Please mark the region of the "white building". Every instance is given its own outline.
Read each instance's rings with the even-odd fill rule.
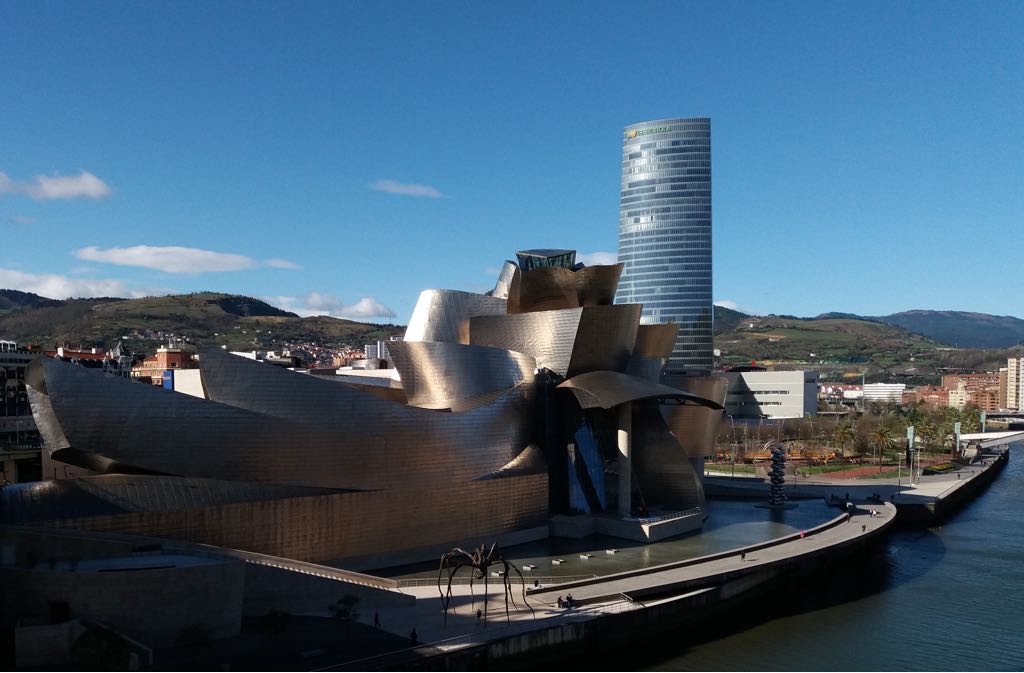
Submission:
[[[1010,357],[1007,362],[1006,389],[1006,398],[1002,406],[1009,410],[1021,410],[1024,397],[1024,357],[1014,358]]]
[[[748,372],[725,372],[729,385],[725,404],[727,416],[738,418],[766,418],[771,419],[800,418],[817,413],[817,373],[812,371],[752,371]]]
[[[902,383],[873,383],[864,385],[862,399],[865,404],[875,402],[885,404],[901,404],[906,385]]]

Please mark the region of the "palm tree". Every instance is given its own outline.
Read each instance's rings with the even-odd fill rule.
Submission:
[[[920,425],[916,427],[916,434],[921,437],[924,449],[931,449],[939,433],[938,429],[931,421],[923,421]]]
[[[883,425],[879,425],[870,433],[869,440],[872,445],[878,452],[879,458],[878,457],[879,470],[881,473],[882,457],[885,450],[895,447],[895,438],[891,429]]]
[[[836,426],[833,432],[834,441],[840,444],[842,454],[845,458],[845,444],[855,438],[855,431],[852,425],[847,421]]]

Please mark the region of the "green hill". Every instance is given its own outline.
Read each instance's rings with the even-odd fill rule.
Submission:
[[[351,344],[357,346],[404,332],[404,328],[392,325],[376,325],[328,317],[300,317],[253,298],[212,292],[135,299],[100,298],[96,299],[48,300],[8,311],[0,316],[0,337],[47,347],[65,343],[75,346],[108,348],[125,336],[134,352],[147,352],[173,335],[200,344],[225,345],[233,349],[274,348],[286,342],[307,342],[335,346]]]
[[[1004,365],[1010,351],[998,349],[956,349],[922,335],[876,320],[839,317],[799,318],[788,316],[745,316],[738,321],[732,316],[726,316],[736,327],[719,331],[716,324],[715,347],[722,353],[717,360],[723,366],[756,364],[784,368],[807,368],[817,370],[824,380],[837,380],[866,374],[867,380],[898,379],[913,383],[936,382],[944,369],[995,370]]]

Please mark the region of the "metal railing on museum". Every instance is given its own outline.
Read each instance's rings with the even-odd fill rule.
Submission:
[[[687,517],[699,514],[703,511],[701,507],[695,507],[690,509],[682,511],[669,513],[662,515],[646,517],[626,517],[627,519],[636,520],[644,524],[654,523],[664,521]]]
[[[527,574],[521,578],[517,575],[509,575],[510,583],[521,584],[532,584],[537,582],[543,585],[549,585],[597,578],[597,574],[554,576],[535,576]],[[398,588],[430,586],[438,586],[438,578],[413,578],[396,580]],[[452,578],[451,584],[456,585],[469,585],[471,578],[465,575]],[[491,575],[488,579],[489,583],[500,583],[503,577]],[[483,585],[484,579],[472,578],[473,585]],[[443,580],[442,584],[446,585],[448,580]]]
[[[627,600],[621,600],[617,602],[572,608],[566,608],[555,614],[550,614],[534,619],[492,626],[477,625],[474,632],[417,645],[412,647],[341,663],[316,670],[327,671],[340,669],[353,670],[387,670],[384,666],[370,664],[384,664],[389,661],[398,662],[401,658],[413,655],[418,660],[423,656],[436,654],[438,650],[445,651],[460,649],[482,644],[489,641],[494,641],[539,628],[549,628],[559,624],[591,619],[599,616],[626,612],[643,607],[643,603],[637,603]]]

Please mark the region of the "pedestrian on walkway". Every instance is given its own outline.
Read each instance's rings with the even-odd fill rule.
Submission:
[[[741,562],[745,561],[745,552],[741,552]]]
[[[418,640],[418,635],[414,626],[409,634],[410,641],[413,646],[418,645],[419,641]]]
[[[374,627],[376,628],[380,628],[380,620],[379,613],[375,611],[374,618]]]

